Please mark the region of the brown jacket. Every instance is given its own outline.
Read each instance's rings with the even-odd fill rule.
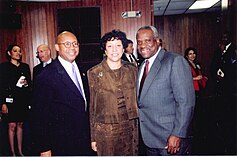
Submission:
[[[115,81],[116,79],[113,71],[109,67],[104,59],[101,63],[88,70],[88,74],[90,93],[90,118],[92,141],[94,140],[93,135],[94,135],[95,123],[102,123],[107,124],[118,123],[118,103],[123,102],[125,98],[125,103],[128,114],[129,119],[133,119],[138,117],[138,112],[136,98],[136,87],[137,67],[136,67],[130,63],[126,62],[122,62],[121,71],[121,78],[118,78],[119,81]],[[117,98],[122,95],[122,100]]]

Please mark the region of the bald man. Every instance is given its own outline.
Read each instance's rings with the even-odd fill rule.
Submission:
[[[34,80],[36,76],[41,73],[41,72],[44,68],[45,67],[52,62],[51,53],[51,51],[48,45],[44,44],[42,44],[38,46],[37,49],[37,57],[40,61],[40,64],[36,65],[33,69],[33,78]]]
[[[55,48],[58,52],[58,57],[52,62],[50,66],[47,66],[35,80],[33,95],[32,115],[33,125],[33,137],[36,149],[39,154],[35,155],[48,156],[73,156],[90,155],[89,128],[87,109],[88,100],[87,98],[88,84],[84,74],[80,73],[78,64],[74,61],[79,53],[79,44],[75,35],[70,32],[66,31],[58,35],[56,45],[55,43]],[[72,74],[77,74],[76,81]]]

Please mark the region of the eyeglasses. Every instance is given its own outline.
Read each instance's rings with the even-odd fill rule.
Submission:
[[[63,44],[66,48],[70,48],[72,44],[74,48],[75,46],[75,48],[79,47],[79,43],[75,41],[73,42],[72,43],[70,42],[58,43],[59,44]]]

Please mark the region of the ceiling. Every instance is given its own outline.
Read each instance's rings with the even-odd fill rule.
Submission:
[[[188,10],[188,8],[197,0],[154,0],[154,15],[156,16],[171,15],[180,14],[197,13],[207,12],[220,11],[221,9],[221,1],[218,2],[210,8],[206,9]],[[69,1],[74,1],[72,0],[14,0],[17,1],[31,1],[48,2],[52,2]],[[131,2],[136,3],[136,0],[131,0]]]
[[[206,9],[202,9],[190,10],[187,9],[197,0],[154,0],[154,15],[156,16],[171,15],[180,14],[197,13],[207,12],[220,11],[221,9],[221,1],[218,2],[210,8]]]

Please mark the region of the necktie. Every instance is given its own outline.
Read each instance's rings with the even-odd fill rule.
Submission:
[[[74,64],[73,66],[72,64],[72,77],[73,81],[77,87],[79,91],[81,94],[82,95],[83,95],[82,90],[80,86],[80,84],[78,80],[77,74],[75,68]]]
[[[47,62],[44,62],[43,65],[43,67],[46,67],[47,66]]]
[[[149,66],[149,62],[150,61],[146,60],[145,66],[142,78],[140,83],[139,92],[139,98],[143,87],[143,85],[144,83],[147,75],[148,73],[149,68],[148,70]]]
[[[129,55],[130,61],[131,62],[133,62],[134,61],[131,54]]]

